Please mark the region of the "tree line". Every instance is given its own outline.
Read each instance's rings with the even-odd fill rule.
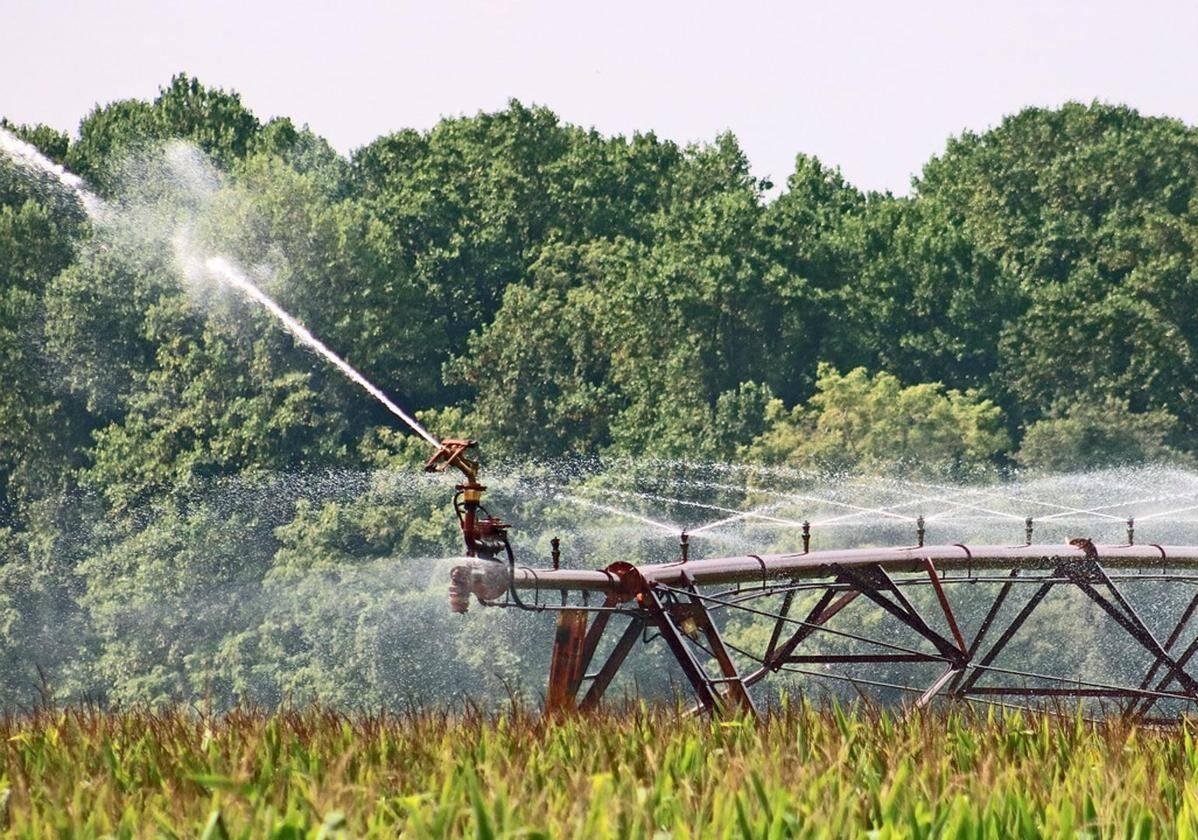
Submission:
[[[610,456],[761,463],[814,469],[880,471],[926,466],[968,476],[1164,460],[1187,464],[1198,449],[1198,287],[1193,250],[1198,239],[1198,129],[1101,102],[1020,111],[986,132],[957,135],[923,167],[906,196],[861,191],[823,162],[801,153],[781,190],[754,176],[733,134],[685,147],[648,132],[616,137],[564,123],[550,110],[513,101],[502,111],[445,119],[428,131],[398,130],[342,157],[315,133],[284,118],[260,121],[236,95],[180,74],[153,98],[96,106],[72,136],[45,126],[6,125],[118,206],[136,190],[147,207],[168,187],[145,172],[153,150],[180,138],[201,151],[223,180],[203,223],[242,263],[268,267],[264,282],[282,305],[439,434],[483,439],[489,453],[511,457]],[[229,528],[229,511],[187,501],[204,482],[326,470],[412,469],[423,452],[380,408],[249,307],[197,305],[166,249],[127,232],[99,230],[73,201],[0,159],[0,660],[27,685],[32,665],[44,665],[78,693],[122,681],[126,697],[168,695],[194,652],[170,651],[172,630],[144,651],[126,650],[121,582],[133,576],[151,603],[164,579],[178,582],[178,613],[187,614],[187,581],[269,588],[321,555],[386,557],[400,549],[445,553],[442,530],[381,526],[378,500],[291,509],[282,528],[246,516],[242,532],[262,542],[261,557],[211,537],[210,527]],[[280,628],[271,642],[238,640],[234,622],[211,632],[205,663],[299,656],[304,629]]]

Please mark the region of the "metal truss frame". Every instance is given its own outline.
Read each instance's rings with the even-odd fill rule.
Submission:
[[[1193,586],[1198,581],[1192,573],[1162,569],[1111,573],[1091,545],[1048,563],[1026,564],[996,574],[993,562],[950,576],[939,570],[931,557],[920,557],[898,569],[888,563],[825,563],[820,574],[780,581],[762,573],[751,585],[739,580],[732,588],[701,587],[686,568],[671,573],[670,581],[649,579],[630,566],[622,570],[601,607],[567,604],[568,590],[562,590],[562,607],[521,603],[526,608],[558,610],[545,709],[552,714],[595,710],[638,642],[661,642],[694,694],[696,711],[759,716],[761,702],[750,689],[775,674],[791,674],[901,691],[912,696],[915,709],[939,700],[1023,707],[1060,708],[1060,702],[1098,703],[1107,712],[1142,721],[1172,720],[1198,710],[1198,672],[1191,666],[1198,653],[1198,628],[1190,626],[1198,610],[1198,587],[1161,642],[1126,594],[1138,582],[1171,581]],[[1079,593],[1147,655],[1148,667],[1131,682],[1104,682],[1037,672],[995,664],[1012,643],[1028,633],[1027,621],[1056,589]],[[735,613],[774,622],[764,651],[738,649],[724,638],[720,625]],[[886,615],[895,631],[881,639],[831,624],[854,605]],[[831,669],[870,664],[911,668],[912,680],[887,682]],[[614,617],[628,620],[597,669],[589,671]],[[984,614],[967,641],[956,604]],[[800,596],[819,595],[800,617],[792,614]],[[915,680],[930,664],[941,664],[933,680]],[[976,584],[1001,584],[987,605],[981,596],[987,587]],[[1075,642],[1064,634],[1054,641],[1066,648]],[[917,589],[930,589],[934,597],[914,598]],[[1032,594],[1021,602],[1014,593],[1031,587]]]

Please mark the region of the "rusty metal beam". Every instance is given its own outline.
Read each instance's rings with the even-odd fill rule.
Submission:
[[[929,578],[946,619],[958,647],[962,652],[966,652],[966,645],[955,616],[942,585],[936,568],[932,560],[928,559],[924,563]]]
[[[587,628],[588,612],[581,610],[562,610],[558,614],[550,665],[549,683],[546,698],[546,713],[559,714],[573,711],[576,706],[576,692],[585,666],[581,659]]]
[[[1085,560],[1088,556],[1082,549],[1066,544],[1042,544],[1021,546],[960,545],[832,550],[799,553],[690,560],[686,563],[644,564],[635,569],[645,584],[660,583],[680,588],[689,579],[696,586],[743,583],[760,583],[764,580],[813,579],[828,577],[829,567],[860,568],[879,566],[889,573],[913,573],[925,569],[925,561],[931,561],[940,572],[1027,569],[1053,570],[1065,563]],[[516,589],[548,593],[560,590],[621,593],[621,575],[610,570],[540,569],[516,566],[511,582]],[[1106,568],[1198,568],[1198,546],[1110,545],[1095,547],[1095,557]]]
[[[607,689],[640,636],[643,626],[642,621],[633,618],[625,629],[602,667],[592,678],[589,688],[579,706],[580,710],[587,711],[595,709],[603,697]]]

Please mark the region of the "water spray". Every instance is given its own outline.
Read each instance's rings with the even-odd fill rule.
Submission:
[[[465,453],[476,444],[469,440],[440,440],[357,370],[316,337],[312,332],[268,295],[229,256],[209,254],[193,241],[185,226],[175,231],[172,241],[176,262],[186,280],[212,279],[264,308],[302,345],[315,352],[369,394],[410,429],[436,450],[425,466],[426,471],[438,472],[452,466],[463,473],[465,481],[457,486],[453,504],[461,526],[467,557],[495,562],[506,557],[510,568],[514,563],[506,534],[507,524],[486,512],[481,503],[485,487],[478,482],[479,464]],[[77,197],[91,217],[99,219],[106,218],[106,205],[87,189],[82,179],[44,156],[36,148],[5,129],[0,128],[0,151],[20,166],[50,178]],[[501,593],[490,582],[496,578],[493,567],[480,574],[465,575],[456,571],[451,586],[451,607],[464,613],[471,590],[480,598],[491,598]]]
[[[6,128],[0,127],[0,151],[12,161],[28,170],[50,178],[60,186],[77,197],[88,216],[92,218],[99,218],[106,208],[104,202],[86,188],[83,179],[48,158],[33,145],[23,140]]]
[[[295,337],[304,345],[313,350],[337,368],[349,379],[360,386],[417,434],[434,447],[440,447],[440,441],[412,416],[397,405],[360,373],[318,339],[305,327],[258,287],[226,257],[210,257],[203,261],[203,269],[207,274],[265,308]],[[175,239],[176,252],[184,266],[185,271],[194,272],[186,237],[178,234]]]

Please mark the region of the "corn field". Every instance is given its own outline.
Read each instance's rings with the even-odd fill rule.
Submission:
[[[547,720],[519,710],[493,715],[476,711],[346,715],[316,708],[270,713],[246,710],[210,717],[194,709],[106,712],[84,709],[41,711],[0,718],[0,828],[13,837],[411,837],[878,837],[1198,837],[1198,748],[1192,723],[1164,730],[1027,712],[952,710],[903,717],[892,711],[783,702],[765,723],[681,717],[676,709],[636,705],[599,715]]]

